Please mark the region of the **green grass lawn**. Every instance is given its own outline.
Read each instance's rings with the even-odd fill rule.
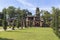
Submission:
[[[4,32],[6,31],[4,31],[0,32],[0,40],[59,40],[59,38],[54,34],[52,29],[50,28],[27,28],[22,30],[18,30],[12,31],[13,30],[9,31]]]

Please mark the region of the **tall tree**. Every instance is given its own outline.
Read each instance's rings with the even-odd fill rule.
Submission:
[[[52,20],[53,18],[52,22],[52,26],[55,27],[55,14],[56,10],[55,12],[55,7],[52,7]]]
[[[42,18],[44,19],[44,23],[48,25],[45,26],[50,26],[51,16],[51,14],[47,11],[43,11]]]
[[[21,25],[21,13],[22,13],[20,9],[21,8],[17,8],[16,10],[17,16],[17,27],[18,29]]]
[[[6,32],[7,26],[6,15],[6,8],[4,8],[2,12],[4,14],[3,23],[3,28]]]
[[[9,16],[11,18],[15,16],[15,10],[16,8],[12,6],[9,6],[7,9],[7,13]]]
[[[7,9],[7,13],[9,20],[10,21],[8,21],[10,26],[12,26],[12,22],[14,18],[15,19],[16,12],[15,14],[15,12],[16,8],[13,6],[9,6]]]
[[[60,9],[58,8],[52,7],[52,12],[53,18],[52,16],[53,20],[52,20],[54,32],[60,37],[59,33],[60,34],[59,30],[60,28]]]

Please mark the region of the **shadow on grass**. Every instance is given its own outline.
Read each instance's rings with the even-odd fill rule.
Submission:
[[[21,32],[19,31],[5,31],[8,32]]]
[[[20,29],[16,30],[8,30],[5,32],[18,32],[26,30],[27,29]]]
[[[31,33],[33,32],[23,31],[25,30],[22,31],[18,30],[20,31],[12,30],[10,31],[5,31],[10,33],[11,32],[15,33],[13,32],[17,33],[15,32],[20,33]]]
[[[0,40],[12,40],[14,39],[4,38],[0,38]]]

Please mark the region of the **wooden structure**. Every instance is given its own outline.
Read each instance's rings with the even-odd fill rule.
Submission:
[[[27,15],[26,18],[26,26],[34,26],[38,27],[42,26],[43,22],[43,20],[40,16],[40,11],[38,7],[36,9],[36,14],[34,16],[30,15]]]
[[[27,16],[26,19],[26,26],[34,26],[38,27],[42,26],[43,22],[44,21],[39,18],[41,17],[33,16]]]

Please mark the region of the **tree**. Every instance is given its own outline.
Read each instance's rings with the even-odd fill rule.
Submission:
[[[44,13],[42,16],[43,20],[44,18],[44,24],[45,22],[46,26],[50,26],[51,16],[51,14],[47,11],[43,11]]]
[[[13,25],[12,30],[15,30],[16,22],[16,20],[13,20],[12,25],[12,27]]]
[[[15,20],[15,14],[16,16],[15,9],[17,9],[13,6],[9,6],[7,9],[7,14],[9,19],[8,22],[9,22],[9,26],[12,26],[12,21]]]
[[[16,8],[12,6],[9,6],[7,9],[7,13],[9,16],[11,18],[15,16],[15,10]]]
[[[2,24],[3,16],[4,16],[2,12],[0,12],[0,26],[2,26]]]
[[[53,17],[51,18],[53,18],[52,23],[53,23],[53,27],[55,34],[56,34],[60,37],[59,33],[60,34],[59,28],[60,30],[60,25],[59,27],[60,23],[60,20],[59,22],[60,18],[60,9],[58,8],[52,7],[52,13]]]
[[[27,27],[26,24],[26,18],[28,11],[27,13],[28,10],[23,9],[22,11],[23,15],[22,13],[22,18],[23,26],[26,27]]]
[[[3,23],[3,28],[6,32],[7,26],[6,15],[6,8],[4,8],[2,12],[4,14]]]
[[[19,7],[17,10],[16,8],[17,18],[17,28],[19,28],[21,24],[20,22],[21,20],[21,16],[20,18],[21,14],[21,11]]]
[[[0,12],[0,19],[3,19],[3,14],[4,13]]]
[[[56,13],[55,8],[56,7],[52,7],[52,20],[53,18],[52,23],[53,29],[55,26],[55,11]]]

